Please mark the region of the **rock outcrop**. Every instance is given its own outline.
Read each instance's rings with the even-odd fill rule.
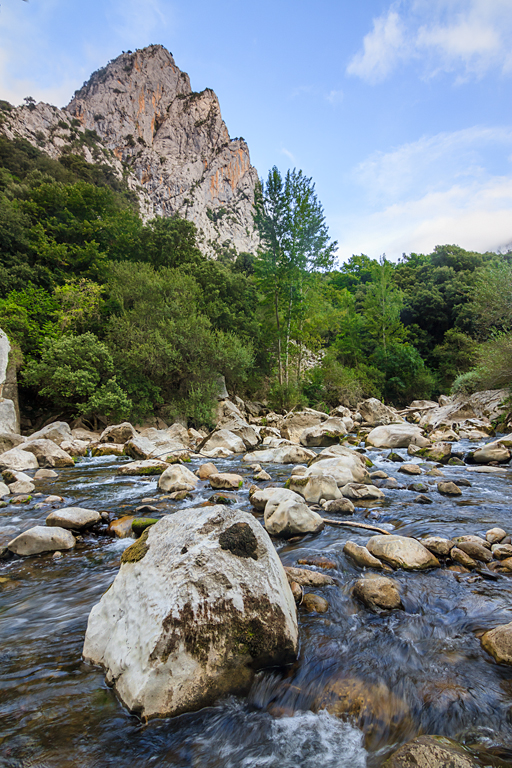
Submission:
[[[119,178],[126,178],[130,187],[137,192],[143,218],[179,216],[197,224],[199,245],[204,254],[212,256],[235,249],[239,252],[255,252],[258,241],[253,224],[252,209],[258,174],[251,164],[247,145],[242,138],[231,139],[222,117],[217,96],[209,87],[200,93],[192,91],[188,75],[177,67],[171,54],[162,45],[153,45],[137,51],[124,53],[94,73],[63,110],[44,103],[20,107],[6,113],[2,130],[9,138],[23,137],[54,158],[70,153],[79,154],[88,162],[108,164]]]
[[[259,523],[250,514],[220,506],[184,510],[163,518],[146,530],[136,542],[123,553],[120,570],[114,582],[90,613],[83,653],[86,660],[104,667],[118,694],[131,711],[136,711],[144,719],[196,710],[213,703],[220,696],[247,691],[257,668],[291,662],[297,653],[297,622],[295,604],[285,573],[271,541]]]

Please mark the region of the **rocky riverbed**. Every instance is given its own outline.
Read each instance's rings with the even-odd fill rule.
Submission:
[[[268,768],[363,766],[447,765],[512,765],[512,677],[505,626],[512,622],[512,571],[507,564],[507,540],[512,531],[512,475],[507,435],[493,434],[484,417],[472,424],[457,421],[420,427],[426,413],[412,409],[416,420],[375,426],[360,414],[334,414],[322,431],[327,418],[295,413],[274,435],[272,424],[250,424],[247,413],[233,413],[212,436],[185,436],[176,424],[167,441],[181,439],[180,447],[161,442],[163,456],[150,458],[141,437],[155,444],[164,437],[118,429],[105,436],[67,435],[86,454],[61,467],[47,444],[27,452],[41,468],[3,469],[7,488],[0,511],[0,544],[4,546],[0,570],[0,645],[2,680],[0,766],[176,766]],[[105,679],[105,670],[81,660],[88,618],[119,571],[123,554],[156,519],[193,520],[214,506],[237,520],[266,527],[295,595],[299,640],[297,660],[256,671],[246,693],[225,696],[203,709],[145,723],[127,710]],[[62,529],[71,545],[67,549],[58,542],[39,554],[15,554],[17,536],[36,527],[53,533]],[[66,442],[53,428],[53,444],[69,456],[74,448]],[[375,446],[383,429],[388,429],[387,446]],[[171,449],[181,462],[168,464]],[[289,486],[283,498],[271,491]],[[447,439],[431,441],[436,429]],[[332,419],[347,419],[343,429]],[[35,440],[52,441],[48,432]]]

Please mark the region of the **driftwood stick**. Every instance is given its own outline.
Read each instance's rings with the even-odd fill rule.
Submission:
[[[368,524],[350,521],[340,521],[322,518],[324,523],[328,525],[337,526],[343,526],[359,528],[375,531],[382,534],[388,535],[392,535],[390,532],[379,527]]]

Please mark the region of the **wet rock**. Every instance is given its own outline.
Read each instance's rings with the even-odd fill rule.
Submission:
[[[439,536],[432,536],[422,539],[421,540],[421,544],[438,557],[448,557],[454,545],[453,541]]]
[[[120,423],[122,424],[108,426],[101,434],[99,440],[100,443],[106,443],[123,444],[125,443],[137,435],[137,432],[131,423],[127,422]]]
[[[422,471],[420,467],[417,464],[408,463],[402,464],[398,470],[399,472],[404,473],[410,475],[421,475]]]
[[[50,513],[46,519],[46,525],[52,527],[56,526],[65,529],[81,531],[86,529],[97,523],[101,520],[101,516],[97,511],[78,507],[68,507]]]
[[[431,499],[427,496],[423,494],[421,494],[414,498],[414,503],[423,504],[429,504],[433,503]]]
[[[28,556],[56,550],[66,550],[74,548],[76,543],[75,538],[70,531],[60,527],[35,526],[16,537],[15,539],[8,543],[8,549],[14,553],[23,556]]]
[[[32,453],[25,451],[20,448],[13,448],[0,455],[0,470],[4,470],[8,469],[14,471],[21,471],[33,469],[38,469],[39,465],[36,457]]]
[[[418,482],[410,483],[407,487],[407,489],[413,491],[424,493],[429,491],[429,487],[427,484],[420,482],[416,481]]]
[[[186,490],[178,490],[180,491],[175,491],[162,498],[169,499],[175,501],[181,501],[187,498],[191,497],[190,491]]]
[[[329,475],[315,475],[303,476],[292,475],[286,484],[287,488],[304,497],[305,500],[310,503],[318,503],[320,499],[331,500],[341,499],[342,495],[333,477]]]
[[[207,480],[210,475],[214,474],[218,474],[218,470],[213,463],[206,463],[200,465],[199,469],[197,470],[197,474],[200,480]]]
[[[420,427],[406,422],[401,424],[395,424],[387,426],[379,426],[373,429],[366,437],[366,444],[379,448],[407,448],[411,442],[415,442],[416,439],[422,437],[423,431]]]
[[[383,479],[387,479],[388,475],[384,471],[380,470],[374,472],[370,474],[370,477],[372,481]]]
[[[138,537],[148,528],[158,522],[158,520],[154,518],[141,517],[133,520],[131,525],[133,533]]]
[[[457,544],[458,548],[475,560],[487,563],[493,559],[492,553],[485,547],[470,541],[461,541]]]
[[[349,499],[341,498],[327,501],[322,505],[326,512],[330,514],[335,514],[350,515],[354,513],[355,509],[353,502]]]
[[[165,492],[183,491],[190,491],[196,489],[198,482],[198,478],[186,467],[179,465],[172,465],[165,470],[160,476],[158,482],[158,487]]]
[[[477,768],[478,764],[462,746],[453,740],[440,736],[419,736],[396,750],[383,764],[383,768]]]
[[[324,613],[328,611],[329,605],[328,601],[324,598],[320,596],[316,595],[312,593],[308,593],[304,595],[302,602],[302,608],[308,612]]]
[[[504,544],[500,543],[492,546],[492,552],[495,558],[502,560],[509,557],[512,557],[512,545],[508,544]]]
[[[500,542],[507,536],[506,531],[498,527],[496,527],[491,529],[486,532],[485,537],[488,543],[492,545]]]
[[[453,561],[456,562],[469,569],[473,569],[477,567],[477,562],[465,552],[458,547],[454,547],[450,552],[450,556]]]
[[[278,447],[255,451],[247,454],[243,457],[243,461],[249,463],[267,463],[290,464],[295,464],[308,461],[315,457],[315,453],[299,445],[283,445]]]
[[[275,494],[283,493],[282,498],[288,498],[287,493],[291,499],[292,498],[298,501],[302,501],[300,495],[286,489],[274,487],[268,487],[264,489],[260,489],[256,486],[251,486],[249,493],[249,500],[252,506],[258,511],[263,511],[269,499]]]
[[[287,538],[296,535],[319,532],[324,526],[323,520],[321,516],[311,510],[302,500],[298,502],[291,498],[285,499],[279,503],[274,503],[275,495],[267,503],[264,514],[264,522],[266,530],[272,535]]]
[[[361,501],[378,501],[385,498],[385,494],[379,489],[372,485],[359,484],[355,483],[349,483],[341,488],[341,492],[345,498]]]
[[[32,482],[28,481],[19,480],[9,485],[7,493],[16,494],[31,494],[35,490],[35,486]],[[0,493],[0,495],[6,495],[1,493]]]
[[[367,547],[361,546],[351,541],[347,541],[344,546],[343,551],[348,556],[358,565],[363,567],[367,567],[379,569],[383,569],[383,563],[376,557],[370,553]]]
[[[225,493],[219,492],[221,493],[216,493],[209,497],[209,501],[214,504],[220,504],[229,505],[237,502],[238,498],[233,494],[229,493]]]
[[[117,468],[117,474],[124,476],[146,476],[161,475],[169,466],[168,462],[156,459],[147,459],[143,460],[135,461],[124,464]]]
[[[73,458],[51,440],[47,439],[41,439],[33,440],[33,439],[21,446],[20,450],[33,454],[36,458],[39,466],[45,468],[54,468],[73,467],[74,463]]]
[[[247,449],[242,438],[228,429],[219,429],[209,436],[209,437],[202,447],[202,452],[206,454],[219,448],[222,448],[232,454],[241,453]]]
[[[143,504],[135,509],[135,513],[146,515],[161,512],[160,508],[154,506],[146,503],[147,504]]]
[[[327,414],[311,409],[305,409],[302,411],[294,412],[286,416],[281,425],[280,431],[282,437],[296,444],[300,444],[300,438],[304,430],[317,426],[328,419]]]
[[[354,596],[360,600],[365,606],[371,609],[379,608],[386,610],[396,609],[401,607],[401,600],[399,586],[393,579],[387,577],[374,574],[370,574],[359,579],[355,582],[353,590]]]
[[[60,448],[68,454],[73,457],[83,457],[87,455],[89,444],[88,442],[74,439],[72,440],[65,440],[60,443]]]
[[[510,461],[511,456],[510,450],[501,443],[501,441],[495,441],[475,450],[472,456],[472,461],[478,464],[488,464],[492,462],[502,463]]]
[[[10,503],[13,504],[20,504],[29,503],[32,499],[32,495],[22,494],[20,495],[14,496],[10,499]]]
[[[341,438],[345,436],[353,427],[353,420],[336,417],[331,417],[322,423],[316,426],[304,429],[300,435],[300,443],[306,447],[323,447],[333,445],[339,443]]]
[[[462,491],[455,483],[451,482],[441,482],[437,484],[437,489],[440,494],[444,495],[453,496],[457,496],[462,495]]]
[[[413,538],[395,535],[379,535],[371,537],[367,544],[367,548],[371,554],[395,567],[399,567],[413,570],[434,567],[439,567],[439,562],[435,556],[419,542]]]
[[[90,613],[84,648],[84,659],[104,667],[119,696],[131,711],[136,711],[144,720],[156,716],[169,716],[200,709],[229,694],[243,694],[249,689],[256,669],[290,663],[297,654],[297,624],[295,603],[279,558],[267,534],[251,515],[222,507],[183,509],[162,519],[124,552],[120,570],[113,584]]]
[[[10,494],[10,490],[8,485],[2,482],[0,482],[0,497],[2,497],[6,496]],[[13,484],[16,485],[16,484],[17,483]]]
[[[395,463],[400,463],[404,462],[404,458],[399,454],[395,452],[390,452],[387,456],[386,458],[390,461],[394,462]]]
[[[462,535],[463,536],[454,537],[453,541],[457,546],[461,542],[471,542],[479,545],[486,548],[486,549],[490,549],[490,544],[484,539],[482,537],[470,534]]]
[[[491,655],[497,663],[502,664],[512,665],[512,622],[504,625],[500,625],[484,634],[481,638],[481,644],[485,651]]]
[[[110,455],[120,456],[124,455],[124,444],[115,444],[111,443],[99,444],[94,444],[94,443],[90,445],[92,457],[96,457]]]
[[[51,469],[41,468],[43,469],[38,469],[34,476],[34,480],[38,480],[55,479],[59,477],[58,473]]]
[[[292,475],[296,475],[301,476],[305,475],[307,470],[307,467],[303,465],[297,465],[292,468],[291,473]]]
[[[445,477],[444,473],[439,469],[435,467],[430,470],[429,470],[425,473],[427,476],[436,477]]]
[[[268,481],[272,479],[270,475],[264,470],[260,470],[255,476],[255,480],[263,482]]]
[[[208,478],[208,482],[213,489],[234,490],[240,489],[243,485],[243,477],[237,474],[231,473],[220,473],[218,474],[211,474]]]
[[[403,423],[402,417],[398,415],[395,409],[386,406],[376,398],[369,398],[358,405],[357,409],[364,421],[374,427],[398,423]]]
[[[284,569],[289,579],[294,581],[301,586],[322,586],[331,585],[334,583],[333,579],[329,575],[306,569],[289,566],[285,566]]]
[[[311,557],[302,558],[297,561],[299,565],[304,564],[308,565],[312,565],[319,568],[326,569],[337,569],[337,564],[333,561],[325,557],[319,556],[313,556]]]
[[[369,475],[361,456],[353,451],[351,451],[352,455],[341,456],[320,454],[319,460],[313,460],[306,471],[305,476],[329,476],[334,478],[336,485],[340,488],[350,483],[363,483],[369,480]]]
[[[132,515],[128,516],[124,516],[113,521],[109,524],[108,529],[109,534],[118,538],[127,538],[132,536],[132,523],[136,518]]]
[[[303,588],[295,582],[289,580],[289,585],[296,603],[301,603],[304,595]]]
[[[420,454],[425,460],[440,463],[447,463],[451,456],[452,447],[450,442],[440,442],[434,444],[429,448],[425,448],[421,450]]]
[[[454,457],[453,456],[448,460],[447,464],[453,466],[465,466],[464,461],[463,462],[460,458]]]
[[[504,568],[508,571],[512,571],[512,556],[511,556],[504,558],[499,561],[499,566],[503,567]]]
[[[383,481],[378,481],[381,485],[381,487],[390,490],[399,490],[405,487],[399,483],[395,478],[390,477]]]

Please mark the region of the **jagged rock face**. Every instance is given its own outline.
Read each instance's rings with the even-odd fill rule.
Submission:
[[[96,131],[107,148],[133,171],[151,199],[156,215],[170,216],[176,214],[195,222],[198,227],[200,245],[204,253],[214,255],[222,245],[241,251],[255,252],[257,238],[253,229],[252,210],[257,173],[250,163],[248,147],[242,139],[230,140],[215,93],[209,88],[198,94],[191,90],[189,77],[177,67],[171,54],[161,46],[152,46],[134,53],[123,54],[103,69],[95,73],[68,105],[67,111],[87,129]]]
[[[177,67],[171,54],[164,47],[155,45],[135,52],[123,54],[103,68],[94,73],[64,110],[42,103],[29,105],[2,112],[1,130],[8,138],[23,137],[55,159],[68,152],[83,156],[86,162],[108,164],[119,179],[125,178],[129,187],[137,193],[141,214],[145,218],[177,215],[197,224],[199,245],[204,254],[215,257],[221,251],[255,252],[259,240],[253,226],[254,191],[259,177],[251,165],[248,147],[243,139],[230,139],[215,93],[209,88],[198,94],[191,90],[189,77]]]

